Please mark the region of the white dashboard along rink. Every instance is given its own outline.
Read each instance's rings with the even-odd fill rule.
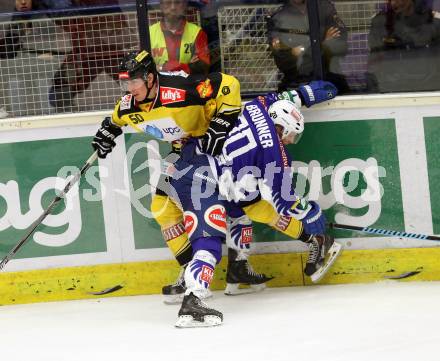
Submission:
[[[260,293],[237,296],[226,296],[220,292],[214,292],[214,298],[207,303],[223,312],[224,324],[218,327],[194,329],[178,329],[174,327],[179,306],[164,305],[160,295],[104,298],[99,299],[5,306],[0,307],[0,350],[3,360],[31,361],[136,360],[208,360],[335,361],[396,361],[409,360],[440,361],[440,313],[438,309],[440,302],[440,282],[404,282],[391,280],[373,284],[368,284],[270,288]]]

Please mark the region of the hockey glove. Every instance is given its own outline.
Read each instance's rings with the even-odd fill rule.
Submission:
[[[324,234],[326,229],[326,219],[319,205],[315,201],[310,201],[309,204],[311,208],[304,218],[301,220],[304,228],[304,232],[309,235]]]
[[[334,98],[337,95],[338,91],[335,85],[331,82],[318,80],[319,81],[312,81],[306,85],[302,85],[298,87],[298,91],[304,104],[308,107]]]
[[[287,90],[289,91],[284,91],[281,93],[277,94],[277,100],[288,100],[292,102],[299,108],[301,108],[303,101],[302,102],[301,97],[299,94],[296,90]]]
[[[180,155],[182,147],[183,147],[188,139],[189,138],[183,138],[176,140],[172,141],[171,146],[171,152],[169,153],[174,153]]]
[[[211,119],[209,127],[206,132],[201,139],[201,148],[203,152],[213,156],[219,155],[222,151],[223,146],[226,140],[227,135],[233,127],[235,122],[233,124],[233,118],[229,116],[225,119],[226,117],[217,116]]]
[[[122,134],[122,131],[120,127],[112,124],[110,117],[105,117],[93,140],[91,144],[94,149],[98,152],[98,157],[104,159],[112,150],[116,144],[113,139]]]

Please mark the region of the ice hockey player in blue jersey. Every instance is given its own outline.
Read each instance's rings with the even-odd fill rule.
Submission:
[[[264,223],[294,239],[299,237],[301,229],[301,223],[292,221],[291,217],[279,215],[269,203],[257,199],[252,201],[246,209],[246,214],[239,207],[235,210],[228,209],[226,243],[228,250],[228,264],[226,272],[226,295],[234,295],[262,291],[271,278],[254,270],[248,261],[253,235],[252,220],[257,222]],[[301,85],[298,89],[286,91],[280,94],[272,93],[260,99],[268,104],[276,100],[285,99],[292,101],[300,107],[304,105],[309,108],[315,104],[330,100],[337,94],[337,90],[333,84],[325,81],[313,81],[308,84]],[[163,291],[164,295],[169,295],[166,302],[181,303],[186,289],[184,277],[184,270],[183,268],[175,284],[164,287]],[[188,237],[183,248],[189,251],[186,254],[192,257],[193,251]],[[217,134],[219,138],[223,137],[226,141],[226,134]],[[213,122],[222,122],[222,120],[214,117]],[[192,258],[188,258],[184,264],[190,263]],[[211,295],[208,291],[205,295]],[[228,180],[222,178],[222,181]]]
[[[340,245],[334,242],[333,238],[325,234],[326,228],[325,217],[318,203],[297,197],[292,184],[291,160],[285,148],[286,144],[297,143],[304,129],[304,119],[298,107],[292,101],[285,99],[280,100],[278,95],[270,94],[265,97],[260,97],[246,104],[238,121],[227,137],[222,153],[214,158],[201,153],[197,139],[192,139],[184,146],[181,156],[174,165],[171,184],[174,193],[173,198],[178,200],[184,211],[184,222],[193,250],[193,258],[186,269],[184,276],[187,287],[176,326],[187,327],[215,326],[222,323],[223,317],[222,313],[207,306],[199,297],[209,286],[213,276],[215,267],[221,258],[221,244],[226,236],[226,214],[236,217],[245,214],[254,221],[265,223],[295,239],[299,239],[308,244],[310,249],[309,257],[304,272],[314,281],[318,281],[334,261],[341,250]]]

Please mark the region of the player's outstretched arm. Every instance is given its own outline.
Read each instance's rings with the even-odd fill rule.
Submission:
[[[337,95],[338,91],[336,87],[332,82],[317,80],[304,85],[301,85],[296,89],[284,91],[280,93],[270,93],[265,97],[269,107],[274,102],[282,99],[289,100],[296,104],[299,108],[303,105],[310,107],[319,103],[331,100]]]

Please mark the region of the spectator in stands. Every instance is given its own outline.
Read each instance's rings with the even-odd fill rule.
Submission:
[[[436,18],[436,12],[429,8],[426,1],[416,0],[388,0],[386,8],[378,13],[372,20],[368,41],[370,52],[369,56],[367,77],[368,81],[368,89],[372,92],[387,92],[433,90],[440,90],[440,34],[439,30],[440,16]]]
[[[268,27],[270,48],[276,64],[283,74],[283,78],[279,86],[279,91],[294,88],[313,79],[313,62],[311,48],[308,16],[307,11],[307,0],[287,0],[281,9],[269,18]],[[324,79],[333,82],[338,88],[340,94],[348,91],[348,86],[345,78],[341,73],[339,65],[340,58],[346,54],[348,49],[346,27],[338,15],[334,6],[329,0],[319,0],[319,13],[321,29],[321,46],[323,71]]]
[[[11,18],[11,22],[6,30],[2,39],[0,39],[0,59],[8,59],[15,58],[18,52],[24,49],[22,42],[22,38],[27,32],[32,31],[32,27],[31,23],[23,22],[23,20],[27,20],[31,17],[25,13],[33,9],[33,0],[15,0],[14,12],[17,13]],[[8,117],[3,101],[0,103],[0,118]],[[2,98],[4,98],[3,91],[0,91],[2,94]]]
[[[185,17],[187,9],[187,0],[160,0],[160,7],[162,20],[150,26],[150,30],[151,52],[157,65],[159,71],[172,71],[183,70],[188,73],[197,73],[206,74],[209,72],[210,60],[207,35],[198,25],[188,22]]]
[[[15,0],[15,6],[14,10],[16,14],[12,17],[10,27],[6,30],[4,38],[0,39],[0,58],[16,58],[17,52],[21,50],[23,46],[22,45],[20,39],[27,31],[31,29],[32,25],[30,23],[22,22],[22,20],[27,20],[31,17],[25,13],[33,9],[33,0]],[[19,23],[15,23],[16,21],[20,21]]]
[[[70,17],[55,21],[63,27],[64,31],[71,34],[72,49],[66,56],[60,68],[55,74],[52,85],[49,91],[49,103],[59,111],[72,111],[75,104],[74,98],[85,91],[100,73],[104,72],[117,81],[118,66],[126,51],[135,46],[127,21],[122,13],[118,14],[95,15],[90,16]],[[61,8],[72,8],[72,15],[78,7],[115,5],[119,5],[118,0],[72,0],[69,7],[70,0],[62,0]],[[52,0],[45,0],[49,6]]]
[[[16,11],[25,12],[23,11],[28,11],[32,10],[32,0],[16,0],[15,3],[15,7]]]

